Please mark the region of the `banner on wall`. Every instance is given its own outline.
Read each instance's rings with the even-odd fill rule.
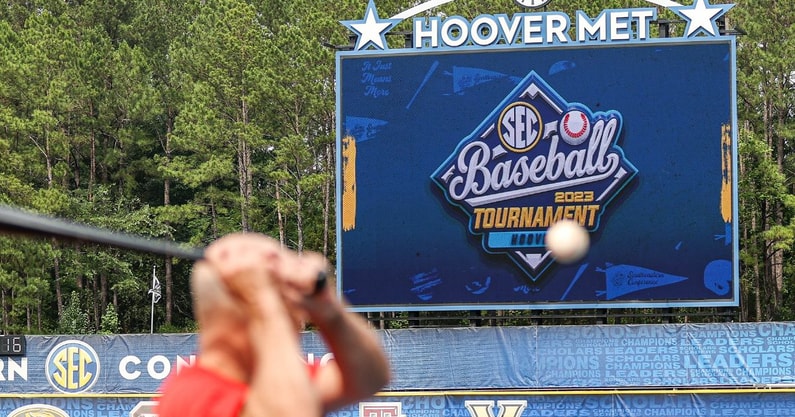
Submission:
[[[131,412],[142,403],[151,403],[151,400],[139,398],[125,398],[109,395],[105,397],[43,398],[20,398],[0,397],[0,417],[138,417],[155,417],[156,414],[132,416]]]
[[[394,390],[435,389],[501,389],[510,388],[543,389],[553,388],[580,389],[613,388],[777,386],[795,383],[795,323],[726,323],[722,324],[619,325],[478,328],[451,330],[423,329],[388,332],[386,345],[394,368],[394,379],[388,388]]]
[[[552,394],[530,393],[452,393],[436,392],[396,394],[380,396],[357,403],[327,414],[328,417],[583,417],[714,416],[726,417],[749,416],[791,416],[795,405],[795,392],[789,391],[742,390],[734,392],[728,391],[719,393],[701,392],[606,393],[556,393]],[[105,397],[47,398],[0,398],[0,417],[157,417],[153,410],[157,399],[120,398],[109,395]]]
[[[780,387],[795,383],[795,323],[716,323],[709,324],[553,326],[386,330],[379,332],[393,370],[393,379],[384,391],[431,390],[560,389],[691,387]],[[27,350],[16,356],[0,356],[0,394],[51,394],[69,396],[89,394],[154,394],[169,375],[196,361],[196,335],[124,335],[120,336],[26,336]],[[305,331],[301,337],[306,360],[322,366],[333,359],[319,334]]]
[[[78,396],[82,394],[154,394],[169,375],[196,362],[197,334],[148,334],[144,335],[117,335],[111,336],[97,335],[75,336],[25,336],[25,349],[12,355],[0,355],[0,394],[20,393],[27,394],[35,393]],[[319,334],[307,332],[302,336],[302,346],[305,353],[305,360],[322,364],[332,359]]]
[[[791,416],[795,405],[795,392],[726,392],[718,394],[700,393],[689,393],[679,394],[672,391],[668,393],[636,394],[569,394],[559,393],[553,395],[513,393],[503,394],[474,393],[462,395],[449,393],[442,395],[426,394],[380,397],[375,401],[362,402],[328,414],[327,417],[542,417],[590,417],[707,416]]]

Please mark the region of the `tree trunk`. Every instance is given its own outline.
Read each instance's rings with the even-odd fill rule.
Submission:
[[[751,281],[753,285],[741,294],[747,294],[747,302],[741,304],[741,310],[745,311],[746,318],[753,316],[756,321],[761,321],[762,311],[761,312],[760,264],[765,261],[754,255],[755,259],[751,264]],[[757,205],[753,201],[739,204],[744,205],[751,211],[747,213],[748,223],[741,222],[743,229],[743,238],[742,240],[750,253],[755,253],[760,244],[756,235],[758,214],[756,209]],[[739,178],[745,177],[747,170],[742,158],[739,162]],[[746,120],[743,131],[750,135],[751,130],[750,122]]]
[[[331,219],[330,215],[332,204],[332,197],[334,177],[333,173],[335,172],[334,155],[335,150],[333,144],[329,143],[325,148],[326,157],[323,159],[326,161],[325,172],[329,174],[325,176],[324,184],[323,207],[323,254],[327,259],[329,256]]]
[[[98,323],[101,323],[101,316],[103,315],[106,308],[108,304],[108,279],[107,274],[103,272],[100,275],[100,304],[98,308],[100,320]]]
[[[285,223],[283,214],[281,208],[281,185],[278,179],[275,183],[275,200],[278,226],[279,240],[282,246],[286,245],[285,244],[286,236]]]
[[[53,259],[53,265],[54,285],[56,296],[56,300],[58,317],[60,317],[63,312],[64,305],[63,304],[63,298],[61,285],[60,266],[60,261],[58,252],[57,248],[58,248],[54,238],[52,241],[53,247],[56,249],[54,258]]]
[[[167,255],[164,260],[165,302],[165,325],[171,325],[173,316],[173,281],[172,272],[173,258]],[[169,110],[169,116],[164,141],[165,165],[169,165],[171,158],[170,138],[173,130],[173,112]],[[164,178],[164,207],[170,206],[170,178]],[[171,224],[167,222],[167,226],[171,226]]]
[[[2,307],[2,316],[3,328],[7,330],[10,326],[9,323],[8,306],[6,302],[6,294],[7,292],[4,288],[0,293],[0,307]]]
[[[211,219],[212,229],[212,238],[215,239],[219,237],[219,231],[217,221],[217,214],[214,203],[211,199],[210,204]]]
[[[93,295],[90,299],[93,305],[89,307],[92,309],[94,322],[97,326],[94,328],[99,328],[100,318],[100,312],[98,306],[99,303],[97,299],[97,294],[100,290],[98,287],[98,281],[95,276],[92,280],[92,285]]]
[[[241,226],[243,231],[251,231],[250,219],[251,199],[253,192],[253,180],[251,156],[251,151],[245,132],[238,137],[238,164],[239,186],[241,201]],[[247,100],[243,99],[241,105],[241,118],[240,123],[245,126],[249,125]]]
[[[49,143],[48,134],[45,133],[45,155],[47,176],[47,180],[48,188],[52,188],[54,178],[53,175],[53,167],[51,159],[51,153]]]
[[[754,263],[753,273],[754,283],[754,291],[755,317],[757,322],[762,322],[762,311],[761,292],[761,288],[760,269],[758,261],[757,263]]]
[[[772,277],[772,261],[771,242],[767,239],[763,238],[761,242],[763,261],[760,272],[759,292],[764,294],[766,299],[770,298],[773,292]],[[761,209],[759,229],[764,231],[769,230],[769,220],[767,216],[769,203],[763,200]],[[759,321],[766,320],[771,307],[769,302],[760,306],[761,313]]]
[[[166,310],[165,325],[172,325],[172,318],[173,310],[172,306],[173,292],[173,285],[172,272],[173,258],[170,256],[166,256],[165,261],[164,273],[165,287]]]
[[[96,137],[93,127],[90,133],[90,168],[89,175],[88,194],[88,198],[89,202],[93,202],[93,192],[95,187],[96,179]],[[90,113],[93,114],[93,108]]]
[[[776,242],[768,239],[764,242],[764,256],[766,263],[764,270],[765,274],[763,281],[769,301],[766,305],[767,314],[764,319],[770,319],[771,313],[777,311],[780,305],[781,291],[778,282],[783,281],[783,270],[781,262],[783,261],[781,251],[774,248]],[[779,143],[775,136],[774,127],[772,122],[774,109],[774,105],[772,102],[772,97],[766,97],[764,102],[763,119],[766,143],[771,151],[777,154],[770,157],[775,156],[778,160],[783,149],[778,147]],[[767,231],[776,224],[780,224],[779,217],[781,216],[779,207],[774,203],[765,201],[761,218],[761,230]],[[777,165],[780,169],[781,165]]]
[[[775,288],[775,294],[774,301],[775,311],[779,311],[783,303],[784,281],[784,249],[775,249],[771,260],[773,267],[773,277]],[[778,172],[785,173],[784,160],[784,156],[786,151],[783,134],[775,133],[776,144],[775,148]],[[784,207],[778,201],[775,205],[775,225],[785,225],[784,214]],[[783,116],[786,111],[778,111],[778,125],[783,132],[784,123]]]
[[[240,200],[241,230],[245,231],[249,231],[248,210],[249,204],[248,204],[246,192],[247,185],[246,184],[246,169],[247,169],[245,160],[246,146],[245,140],[242,138],[238,138],[237,156],[238,172],[238,181]]]
[[[297,247],[296,249],[299,253],[303,251],[304,247],[304,237],[303,206],[303,192],[300,181],[298,179],[296,182],[296,217],[297,239]]]

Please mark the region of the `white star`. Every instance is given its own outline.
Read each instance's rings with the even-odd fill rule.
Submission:
[[[701,32],[714,36],[718,35],[715,21],[733,7],[733,4],[711,5],[705,0],[694,0],[693,5],[688,7],[683,6],[679,7],[670,7],[670,9],[688,21],[686,31],[686,37],[690,37],[696,35]]]
[[[379,18],[374,2],[370,0],[366,10],[364,20],[358,20],[342,21],[341,23],[359,36],[354,49],[358,51],[372,45],[376,48],[381,50],[386,49],[385,34],[401,21],[398,19],[383,19]]]

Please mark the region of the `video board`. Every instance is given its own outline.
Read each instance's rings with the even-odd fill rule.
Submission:
[[[338,288],[358,311],[603,308],[701,306],[737,306],[739,301],[737,226],[735,39],[688,24],[685,38],[651,38],[655,9],[607,10],[595,19],[580,13],[573,19],[561,13],[539,12],[479,17],[471,21],[459,17],[414,19],[413,48],[391,49],[351,21],[342,22],[360,36],[354,50],[337,53],[338,183]],[[548,226],[563,218],[573,219],[588,231],[591,245],[586,257],[573,264],[558,263],[543,243]],[[401,19],[380,19],[371,1],[364,20],[391,25]],[[723,12],[732,6],[713,6]]]

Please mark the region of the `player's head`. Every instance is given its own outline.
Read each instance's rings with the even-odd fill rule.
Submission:
[[[228,290],[222,281],[216,270],[203,261],[199,261],[194,266],[191,276],[191,287],[194,315],[198,325],[202,342],[213,343],[217,341],[223,343],[231,343],[242,353],[247,353],[250,349],[247,332],[248,314],[241,305]],[[305,323],[305,313],[298,308],[290,308],[288,310],[297,330],[303,330]]]
[[[191,276],[191,292],[193,303],[193,312],[199,328],[199,342],[202,350],[212,349],[216,346],[224,345],[238,355],[240,360],[248,361],[250,356],[251,348],[248,337],[246,315],[244,310],[233,298],[223,284],[217,272],[205,262],[199,261],[194,266]]]

